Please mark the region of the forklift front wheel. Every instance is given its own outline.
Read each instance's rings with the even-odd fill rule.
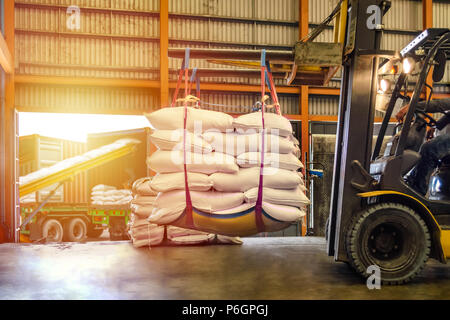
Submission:
[[[371,266],[379,266],[381,273],[381,283],[386,284],[402,284],[410,281],[422,270],[429,256],[431,244],[429,231],[425,223],[419,215],[409,207],[396,203],[383,203],[370,206],[356,216],[347,234],[346,241],[346,249],[351,266],[365,278],[370,276],[367,270]]]

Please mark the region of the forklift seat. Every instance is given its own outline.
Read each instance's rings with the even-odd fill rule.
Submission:
[[[402,161],[400,171],[402,177],[411,170],[417,163],[420,160],[421,156],[418,152],[411,150],[405,150],[402,156]],[[387,163],[391,160],[395,158],[395,156],[386,156],[388,157],[383,157],[376,160],[371,163],[370,168],[370,175],[380,175],[383,173]]]

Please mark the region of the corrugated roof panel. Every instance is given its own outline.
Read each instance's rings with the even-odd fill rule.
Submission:
[[[285,46],[294,46],[296,41],[298,40],[298,27],[285,26],[281,25],[275,25],[257,24],[255,27],[256,38],[255,41],[257,44],[261,44]]]
[[[314,95],[309,97],[309,113],[312,115],[331,115],[333,116],[338,115],[339,103],[339,96],[322,96]]]
[[[45,85],[24,84],[16,84],[15,102],[16,108],[20,111],[47,112],[88,113],[93,113],[141,114],[145,112],[150,112],[159,108],[159,102],[158,93],[145,88],[118,88],[96,87],[56,86]]]
[[[322,22],[325,18],[329,16],[339,1],[340,0],[309,0],[309,21],[310,23],[314,23],[316,24]]]
[[[415,38],[415,36],[414,35],[402,34],[384,33],[382,37],[381,44],[381,49],[384,50],[391,50],[400,51]]]
[[[448,0],[447,3],[446,3],[442,1],[437,2],[437,1],[433,2],[433,26],[437,28],[448,28],[450,27],[449,23],[450,17],[450,3]]]
[[[256,15],[255,18],[262,19],[274,20],[291,21],[297,21],[296,12],[295,7],[296,8],[295,4],[296,0],[279,0],[275,1],[271,0],[255,0],[255,11]]]
[[[383,19],[384,24],[386,29],[409,30],[422,30],[423,23],[422,22],[422,2],[414,0],[392,0],[391,3],[391,8],[386,14]]]

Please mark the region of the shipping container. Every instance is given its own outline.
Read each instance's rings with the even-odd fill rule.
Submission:
[[[86,151],[86,145],[85,143],[43,136],[35,134],[33,135],[19,137],[19,175],[23,176],[35,171],[51,166],[60,161],[82,154]],[[85,173],[81,173],[68,182],[61,186],[50,200],[51,203],[87,203],[87,197],[85,185]],[[42,202],[57,185],[54,185],[36,192],[36,202]]]

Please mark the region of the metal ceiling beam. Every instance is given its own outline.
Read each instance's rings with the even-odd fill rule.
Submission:
[[[259,61],[261,58],[261,50],[247,50],[225,49],[207,49],[192,48],[190,51],[190,57],[194,59],[223,59],[242,60],[246,60]],[[267,60],[269,60],[272,62],[292,62],[294,59],[294,55],[292,51],[288,50],[267,50],[266,53]],[[169,57],[183,59],[185,53],[185,49],[181,48],[169,48]]]

